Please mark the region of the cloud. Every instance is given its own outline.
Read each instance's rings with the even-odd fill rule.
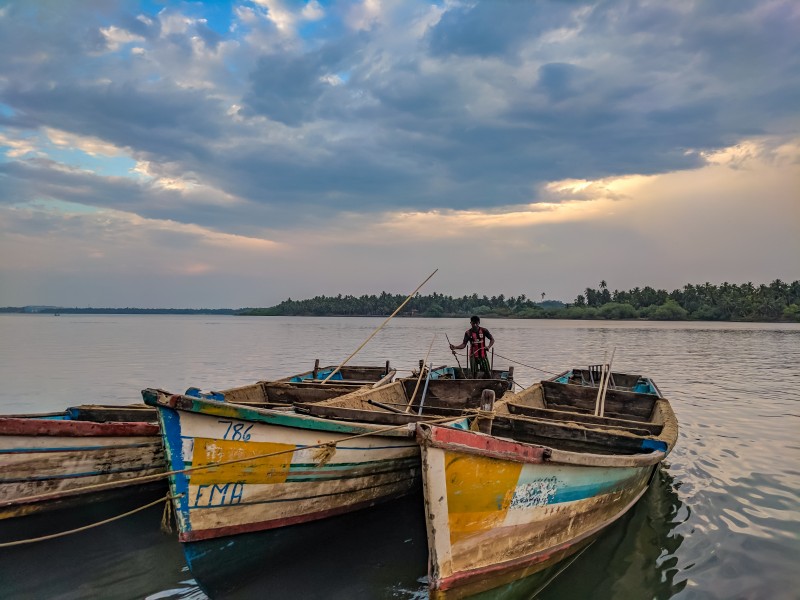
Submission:
[[[735,227],[744,226],[756,200],[724,203],[715,189],[734,193],[730,180],[759,199],[767,188],[785,213],[787,194],[774,181],[790,188],[800,124],[800,6],[788,0],[736,2],[721,12],[707,3],[491,2],[282,2],[274,0],[228,5],[167,2],[154,6],[125,0],[97,5],[13,2],[0,12],[0,205],[4,210],[39,210],[44,202],[57,211],[73,205],[247,238],[288,242],[291,235],[324,252],[331,268],[343,260],[362,261],[372,243],[377,257],[390,261],[400,251],[422,262],[439,253],[468,254],[465,232],[488,235],[491,258],[514,263],[502,247],[550,257],[576,278],[587,272],[577,257],[601,246],[620,261],[635,262],[658,251],[675,255],[681,270],[693,264],[653,232],[620,220],[623,207],[632,222],[654,214],[673,231],[695,231],[689,187],[681,183],[674,197],[660,192],[685,177]],[[287,263],[298,269],[318,258],[297,249]],[[576,240],[574,252],[553,236],[556,230]],[[722,225],[711,223],[708,228],[729,247]],[[197,258],[194,270],[201,274],[209,261]],[[382,269],[359,268],[380,278]],[[523,279],[532,267],[519,263]],[[102,248],[95,257],[117,255]],[[630,248],[654,248],[651,254]]]

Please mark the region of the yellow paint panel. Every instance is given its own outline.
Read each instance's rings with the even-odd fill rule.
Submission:
[[[194,485],[236,483],[262,484],[286,482],[293,454],[287,451],[286,453],[197,471],[190,472],[190,483]],[[194,467],[295,449],[294,445],[267,442],[248,442],[202,438],[195,438],[191,465]]]
[[[477,456],[445,452],[445,467],[450,535],[451,544],[474,533],[489,530],[504,520],[513,496],[522,466],[522,463],[513,463]]]

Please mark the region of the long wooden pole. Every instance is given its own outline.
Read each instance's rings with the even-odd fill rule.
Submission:
[[[437,268],[421,283],[381,325],[344,361],[331,372],[322,383],[325,383],[329,380],[361,350],[391,319],[409,302],[421,287],[431,279],[438,270]]]
[[[600,409],[599,416],[604,416],[605,400],[606,394],[610,380],[611,376],[611,369],[615,353],[616,348],[612,349],[612,354],[608,364],[608,372],[606,377],[605,386],[602,393],[602,397],[600,403]]]
[[[598,389],[595,406],[594,413],[595,416],[599,415],[600,409],[600,402],[605,373],[605,364],[607,353],[607,349],[604,353],[603,363],[601,365],[600,381],[598,383]]]
[[[460,361],[457,354],[455,350],[451,350],[451,351],[453,355],[456,359],[462,379],[466,379],[466,376],[463,369],[460,364]],[[445,334],[448,345],[452,345],[447,334]]]
[[[416,383],[415,387],[406,407],[405,412],[409,412],[421,382],[422,376],[425,370],[424,368],[420,368],[420,373]],[[426,364],[434,342],[436,338],[436,333],[434,333],[433,337],[428,350],[423,361],[423,365]]]

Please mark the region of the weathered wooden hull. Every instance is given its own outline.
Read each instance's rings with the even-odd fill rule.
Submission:
[[[629,510],[645,491],[654,470],[666,453],[656,452],[635,456],[606,456],[561,451],[468,431],[419,424],[417,431],[422,450],[423,474],[429,545],[429,582],[433,595],[458,598],[482,592],[551,568],[586,546],[605,528]]]
[[[205,393],[196,388],[190,388],[186,393],[191,396],[240,404],[256,405],[265,408],[287,406],[297,403],[317,403],[344,395],[358,389],[365,389],[388,383],[396,373],[387,363],[385,367],[357,366],[346,366],[334,373],[336,367],[331,366],[314,368],[314,370],[272,381],[262,381],[239,387]],[[324,381],[333,372],[330,380]]]
[[[473,413],[480,406],[482,394],[486,390],[492,390],[499,400],[507,390],[507,383],[496,380],[439,380],[431,393],[422,398],[423,391],[417,385],[415,380],[401,379],[377,388],[360,389],[334,399],[316,403],[302,403],[294,405],[296,411],[319,417],[376,424],[397,425],[425,420],[450,417],[456,419],[465,414]],[[425,392],[431,392],[430,388]]]
[[[113,484],[116,489],[138,484],[134,478],[164,472],[164,457],[158,427],[155,423],[137,422],[98,422],[29,418],[0,418],[0,519],[22,516],[38,512],[108,497],[108,488],[101,494],[86,487],[101,484]]]
[[[367,508],[409,494],[420,486],[419,448],[410,429],[341,422],[278,411],[273,411],[182,396],[168,396],[153,390],[144,390],[146,402],[158,406],[166,454],[172,470],[193,469],[170,477],[181,542],[193,574],[200,584],[216,576],[205,569],[214,565],[214,552],[224,550],[226,564],[236,563],[237,537],[261,531],[260,545],[278,550],[287,534],[282,530],[304,524],[321,523],[329,518]],[[202,469],[207,465],[255,456],[252,460]],[[315,446],[336,442],[359,433],[365,436],[339,443],[333,448]],[[199,543],[224,539],[226,543]],[[313,536],[313,526],[303,528]]]

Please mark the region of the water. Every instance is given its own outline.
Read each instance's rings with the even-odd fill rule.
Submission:
[[[672,402],[681,427],[678,444],[642,501],[569,566],[538,597],[542,599],[575,598],[787,599],[800,597],[800,576],[796,565],[800,550],[800,324],[739,324],[485,320],[495,337],[495,366],[515,365],[515,379],[527,384],[570,367],[598,363],[615,347],[614,370],[649,374]],[[0,315],[0,413],[59,410],[78,403],[139,403],[139,389],[151,386],[180,392],[190,386],[219,389],[308,370],[318,357],[322,364],[338,364],[362,343],[384,319],[374,318],[260,318],[193,316],[86,316]],[[0,552],[0,598],[149,598],[206,598],[191,579],[176,538],[159,532],[161,508],[156,508],[78,535]],[[425,598],[423,543],[409,532],[374,556],[358,558],[358,549],[327,540],[331,555],[350,556],[364,568],[344,575],[323,563],[296,570],[306,589],[254,587],[238,596],[256,598]],[[436,332],[429,360],[437,364],[453,363],[444,334],[457,344],[468,324],[465,319],[394,319],[351,362],[355,364],[382,364],[387,360],[407,373],[424,357]],[[34,535],[44,518],[22,524],[21,537]],[[80,511],[65,517],[64,530],[88,516]],[[101,507],[86,506],[90,518],[107,516]],[[381,525],[364,517],[364,530],[378,530]],[[21,525],[1,522],[5,535]],[[131,507],[145,503],[130,498]]]

